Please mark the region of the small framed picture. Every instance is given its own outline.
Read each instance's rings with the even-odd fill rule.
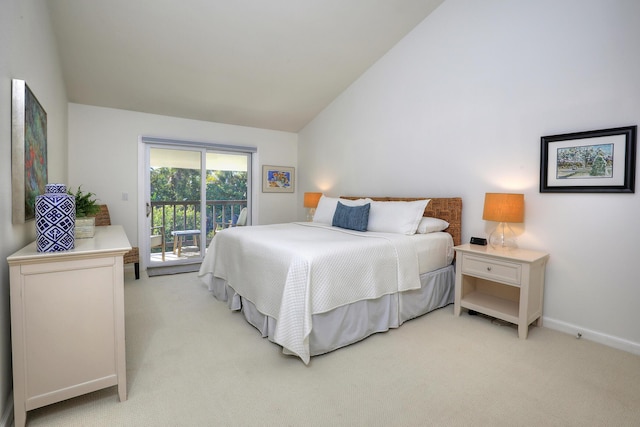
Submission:
[[[295,168],[291,167],[275,166],[263,165],[263,179],[262,192],[285,193],[294,193],[295,175]]]
[[[635,171],[637,126],[615,128],[549,136],[545,136],[541,138],[540,192],[549,192],[634,193],[635,189]]]

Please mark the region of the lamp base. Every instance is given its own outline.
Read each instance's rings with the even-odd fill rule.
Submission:
[[[509,250],[517,249],[517,239],[515,234],[507,223],[501,222],[494,231],[490,234],[489,238],[489,242],[492,248],[496,249]]]
[[[315,214],[316,208],[309,208],[307,214],[307,220],[308,222],[312,222]]]

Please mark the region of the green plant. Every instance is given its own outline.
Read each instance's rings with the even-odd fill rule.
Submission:
[[[80,185],[75,193],[68,190],[67,193],[75,197],[75,201],[76,215],[77,218],[82,217],[91,216],[96,214],[101,210],[95,198],[91,198],[96,194],[89,192],[83,192]]]

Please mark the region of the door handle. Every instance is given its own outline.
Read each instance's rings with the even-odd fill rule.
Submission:
[[[149,217],[151,212],[151,206],[149,202],[147,202],[146,205],[146,217]]]

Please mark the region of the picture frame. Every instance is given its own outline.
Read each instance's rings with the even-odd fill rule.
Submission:
[[[47,115],[44,109],[24,80],[12,79],[12,168],[11,172],[12,180],[12,220],[15,225],[35,219],[35,201],[37,196],[45,193],[45,187],[48,181],[47,144]]]
[[[266,193],[293,193],[295,188],[295,168],[291,167],[263,165],[262,191]]]
[[[541,137],[540,193],[635,193],[635,185],[637,126],[622,127]]]

